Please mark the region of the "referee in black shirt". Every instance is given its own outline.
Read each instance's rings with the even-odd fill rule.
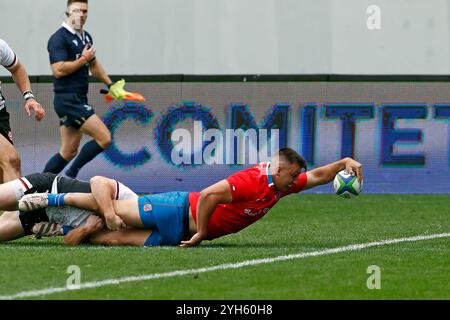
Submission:
[[[61,149],[46,164],[44,171],[59,174],[65,167],[77,154],[83,132],[94,139],[85,144],[66,173],[67,177],[75,178],[82,167],[94,158],[111,144],[111,133],[103,122],[95,113],[93,107],[88,104],[87,97],[89,82],[89,71],[97,78],[106,84],[112,92],[114,85],[95,56],[96,52],[91,35],[83,29],[88,13],[88,0],[68,0],[66,14],[67,18],[61,27],[51,36],[48,42],[48,49],[51,67],[54,77],[54,108],[59,117],[60,121]]]

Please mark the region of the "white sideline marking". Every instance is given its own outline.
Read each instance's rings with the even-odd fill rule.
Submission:
[[[141,281],[164,278],[209,272],[219,270],[236,269],[244,267],[296,259],[301,259],[307,257],[312,257],[358,250],[374,247],[400,243],[405,242],[411,242],[450,237],[450,233],[443,233],[441,234],[436,234],[410,237],[406,238],[392,239],[360,244],[356,244],[330,249],[280,256],[273,258],[267,258],[243,261],[236,263],[230,263],[209,267],[194,269],[181,270],[169,272],[135,276],[124,277],[116,279],[108,279],[100,281],[96,281],[83,283],[76,289],[64,287],[49,288],[45,289],[20,292],[9,296],[0,296],[0,300],[11,300],[21,298],[43,296],[51,294],[82,289],[95,288],[110,285],[115,285],[123,283]]]

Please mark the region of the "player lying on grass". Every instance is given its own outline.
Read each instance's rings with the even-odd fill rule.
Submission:
[[[115,199],[136,199],[139,197],[126,186],[114,180],[102,177],[95,177],[91,179],[90,183],[78,180],[57,176],[51,173],[35,173],[0,185],[0,210],[9,210],[0,215],[0,242],[13,240],[30,234],[45,235],[63,235],[69,233],[74,228],[84,226],[92,232],[102,226],[102,219],[95,216],[89,218],[94,212],[72,207],[50,207],[46,209],[40,209],[26,212],[22,211],[17,211],[18,207],[18,201],[22,196],[36,192],[76,192],[83,201],[89,203],[89,207],[95,208],[96,204],[90,192],[100,192],[105,196]]]
[[[298,153],[289,148],[283,148],[273,157],[271,162],[262,163],[252,168],[241,171],[198,192],[172,192],[143,196],[137,199],[112,201],[110,197],[97,194],[93,195],[97,203],[96,207],[89,207],[90,203],[86,201],[77,193],[61,194],[40,194],[23,196],[18,205],[25,210],[27,206],[40,207],[69,205],[100,212],[110,226],[122,220],[129,228],[112,231],[106,229],[90,234],[81,228],[71,231],[73,245],[87,238],[91,243],[113,245],[129,244],[150,246],[161,245],[179,245],[189,247],[198,245],[204,240],[210,240],[239,231],[260,219],[284,196],[331,182],[338,172],[345,169],[359,178],[362,182],[362,167],[360,163],[350,158],[345,158],[336,162],[306,172],[306,162]]]

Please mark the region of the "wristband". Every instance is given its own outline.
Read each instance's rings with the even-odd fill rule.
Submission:
[[[35,99],[35,98],[32,91],[31,90],[27,90],[29,91],[25,91],[23,94],[23,97],[25,101],[29,100],[30,99]]]

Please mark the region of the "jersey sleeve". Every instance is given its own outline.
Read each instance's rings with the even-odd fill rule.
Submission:
[[[226,179],[230,186],[231,191],[232,195],[232,201],[234,202],[247,201],[252,199],[258,195],[257,190],[259,181],[255,178],[252,174],[245,171],[242,171],[237,173],[230,176]]]
[[[58,62],[64,61],[68,61],[69,59],[68,52],[64,44],[64,40],[55,35],[54,35],[49,39],[48,44],[48,48],[50,63],[52,64]]]
[[[295,184],[294,184],[286,191],[282,193],[281,197],[288,195],[292,193],[297,193],[303,190],[307,183],[307,174],[304,172],[299,175]]]
[[[0,64],[6,68],[10,68],[13,67],[16,63],[17,62],[17,58],[14,52],[13,51],[5,41],[0,39]]]

